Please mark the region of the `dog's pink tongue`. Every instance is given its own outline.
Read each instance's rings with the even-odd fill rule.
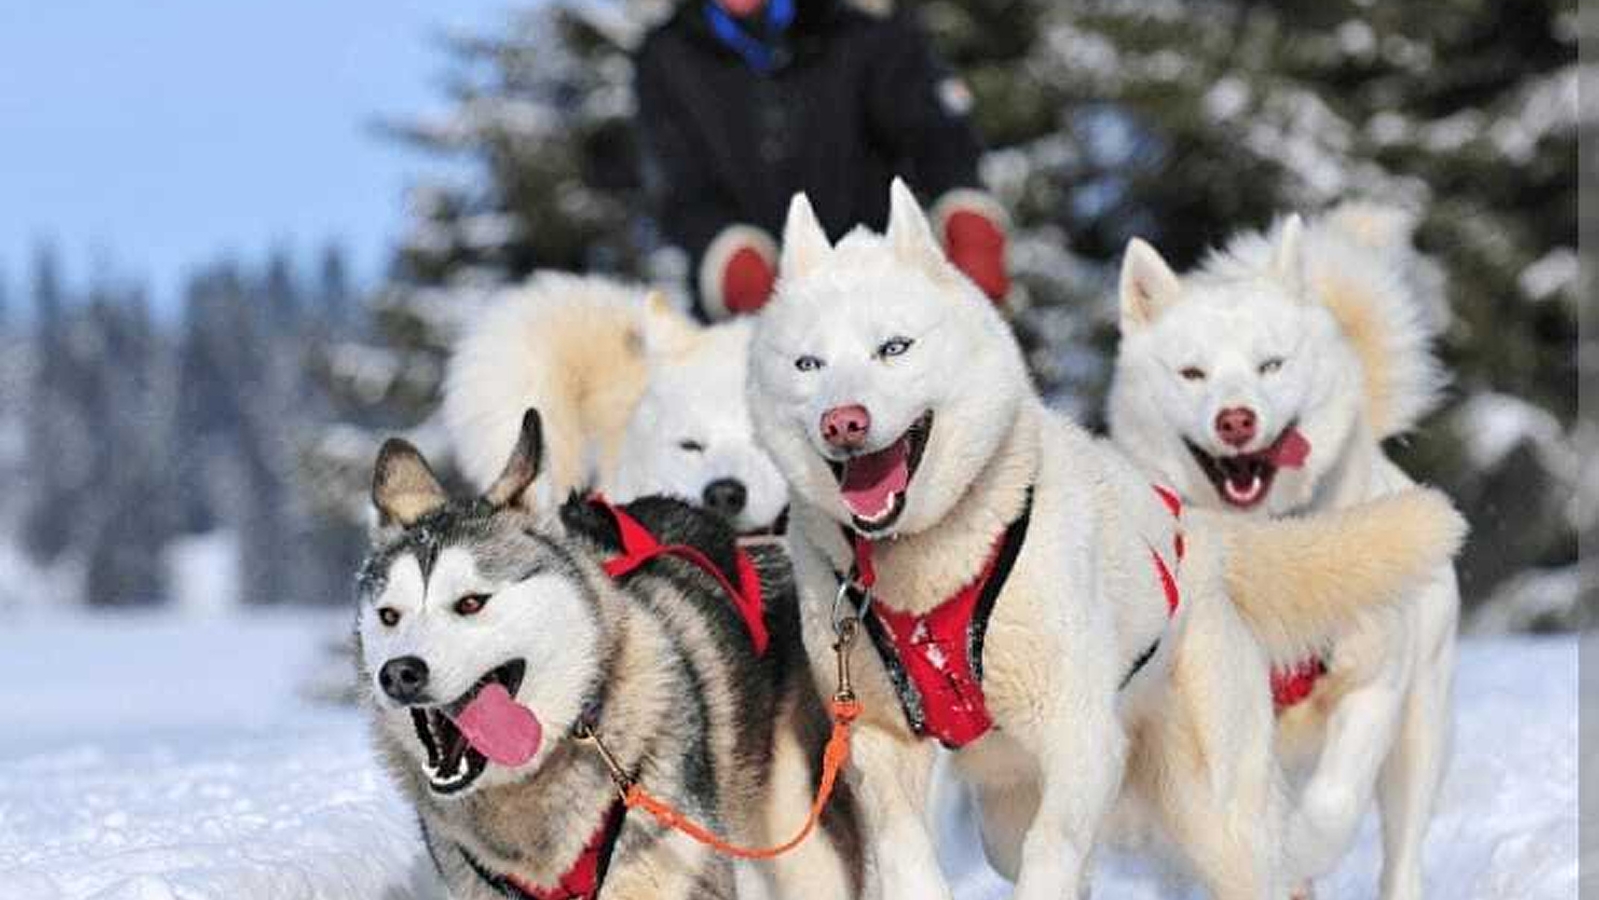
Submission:
[[[455,726],[475,749],[493,762],[505,766],[519,766],[530,760],[538,750],[542,735],[542,726],[532,711],[515,702],[503,685],[491,683],[482,688],[468,705],[452,719]]]
[[[1271,460],[1277,467],[1296,468],[1303,466],[1311,451],[1310,442],[1295,428],[1289,428],[1279,439],[1272,451]]]
[[[904,491],[908,484],[908,444],[902,439],[881,451],[851,459],[845,464],[841,490],[844,502],[854,514],[866,519],[878,518],[888,512],[893,502],[893,495]]]

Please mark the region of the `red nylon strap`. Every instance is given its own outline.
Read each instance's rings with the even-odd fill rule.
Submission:
[[[1275,710],[1279,713],[1304,701],[1312,694],[1318,680],[1327,672],[1325,660],[1319,656],[1313,656],[1289,668],[1274,668],[1271,673],[1271,686]]]
[[[900,664],[920,695],[923,717],[922,730],[951,749],[966,746],[988,732],[994,726],[969,648],[974,615],[980,595],[994,573],[1004,541],[1003,533],[996,541],[979,575],[929,612],[921,615],[895,610],[874,598],[871,610],[883,626],[896,649]]]
[[[989,614],[1025,538],[1033,494],[1030,488],[1022,515],[994,539],[992,549],[973,578],[929,612],[918,614],[898,610],[873,597],[865,624],[895,686],[908,721],[915,733],[935,738],[950,749],[958,749],[980,738],[994,727],[981,683],[981,652]],[[854,559],[850,579],[869,594],[876,580],[873,556],[875,543],[859,534],[853,534]]]
[[[736,608],[747,627],[757,655],[764,654],[769,642],[769,636],[764,620],[764,603],[758,573],[747,552],[742,547],[735,547],[736,576],[741,584],[736,587],[713,561],[697,548],[681,544],[663,544],[645,527],[622,509],[599,497],[593,497],[590,502],[609,513],[617,525],[623,553],[603,563],[603,570],[613,579],[623,578],[655,558],[666,554],[687,560],[711,576],[734,602]]]
[[[600,888],[602,860],[619,830],[625,808],[618,802],[610,810],[572,866],[560,878],[556,886],[546,888],[533,885],[512,875],[505,876],[505,881],[532,900],[593,900]]]
[[[854,537],[854,551],[853,578],[860,587],[870,589],[875,586],[876,578],[872,554],[874,546],[873,542],[857,533]]]
[[[1157,551],[1151,548],[1151,553],[1166,600],[1169,618],[1175,615],[1181,603],[1180,591],[1173,573],[1170,567]],[[1179,496],[1168,488],[1157,484],[1151,486],[1174,518],[1180,520],[1182,511],[1182,502]],[[1176,561],[1180,563],[1185,555],[1185,547],[1179,520],[1179,529],[1174,538],[1174,552]]]

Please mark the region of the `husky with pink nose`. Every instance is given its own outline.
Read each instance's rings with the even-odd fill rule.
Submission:
[[[750,354],[749,404],[759,438],[791,486],[789,544],[799,588],[804,639],[816,673],[830,679],[837,623],[855,617],[867,638],[855,651],[856,687],[865,710],[855,732],[849,776],[861,799],[871,896],[899,900],[949,900],[925,814],[936,747],[950,748],[953,771],[975,791],[986,857],[1024,900],[1076,899],[1085,889],[1094,847],[1116,823],[1178,851],[1174,858],[1221,900],[1280,900],[1288,893],[1280,865],[1282,823],[1267,660],[1286,646],[1296,650],[1390,601],[1453,552],[1464,525],[1440,494],[1417,489],[1335,517],[1266,524],[1184,508],[1175,493],[1146,477],[1111,445],[1045,408],[1029,382],[1018,345],[992,304],[948,262],[908,186],[894,182],[886,234],[857,229],[833,245],[802,194],[790,206],[775,297],[758,318]]]
[[[779,548],[769,543],[744,546],[721,517],[670,497],[642,497],[622,506],[574,497],[556,512],[527,508],[544,450],[539,416],[529,410],[510,460],[483,496],[448,499],[419,452],[400,439],[385,444],[376,464],[372,497],[381,521],[375,545],[360,574],[357,634],[362,688],[380,755],[417,813],[426,849],[454,900],[696,900],[707,897],[856,897],[861,879],[852,797],[847,787],[835,791],[819,827],[798,850],[774,862],[737,863],[625,806],[591,735],[601,739],[617,766],[656,796],[723,838],[747,846],[768,846],[794,834],[807,817],[830,725],[805,663],[789,569]],[[665,545],[682,555],[654,555],[650,547]]]
[[[1153,247],[1136,240],[1127,249],[1121,281],[1121,344],[1108,408],[1113,439],[1153,477],[1165,479],[1192,503],[1255,518],[1334,513],[1409,490],[1415,482],[1384,454],[1383,441],[1413,429],[1437,403],[1445,376],[1429,345],[1447,320],[1433,267],[1412,245],[1413,216],[1401,210],[1350,202],[1305,222],[1290,216],[1265,233],[1241,233],[1194,271],[1178,277]],[[1285,859],[1301,897],[1309,896],[1311,881],[1330,872],[1350,849],[1373,798],[1381,811],[1384,837],[1382,900],[1418,900],[1422,895],[1422,849],[1451,734],[1450,691],[1459,601],[1455,573],[1446,560],[1396,608],[1275,661],[1280,750],[1295,783]]]

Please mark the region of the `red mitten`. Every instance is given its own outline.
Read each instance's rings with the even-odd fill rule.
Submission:
[[[732,225],[722,231],[708,246],[700,266],[700,294],[705,313],[712,320],[758,311],[770,298],[775,281],[777,249],[775,243],[763,230],[746,225]]]
[[[963,189],[947,194],[935,207],[935,219],[939,224],[939,233],[949,260],[975,283],[992,302],[1003,306],[1010,285],[1006,264],[1006,235],[1003,224],[1003,213],[991,198],[980,192]]]
[[[775,280],[775,272],[769,262],[754,247],[746,246],[734,252],[723,269],[722,281],[724,302],[729,315],[735,315],[754,312],[761,308],[770,297]]]

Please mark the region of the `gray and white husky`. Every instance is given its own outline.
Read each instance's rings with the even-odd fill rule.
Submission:
[[[1347,204],[1306,224],[1292,216],[1269,233],[1243,233],[1194,272],[1178,278],[1150,245],[1135,241],[1127,251],[1121,283],[1122,339],[1110,401],[1110,421],[1114,439],[1155,477],[1166,479],[1194,503],[1259,518],[1341,510],[1410,489],[1414,482],[1383,453],[1382,440],[1409,430],[1436,404],[1444,376],[1430,348],[1438,320],[1422,291],[1428,266],[1411,247],[1412,218],[1400,211],[1366,204]],[[1399,607],[1314,648],[1308,660],[1278,659],[1301,683],[1283,701],[1279,745],[1301,781],[1288,828],[1287,861],[1296,881],[1325,875],[1342,859],[1374,794],[1381,807],[1385,849],[1381,895],[1388,900],[1415,900],[1422,895],[1422,843],[1442,773],[1450,729],[1450,691],[1459,600],[1453,567],[1441,562]]]
[[[1015,339],[982,294],[946,261],[914,196],[896,181],[886,234],[858,230],[832,246],[802,195],[789,208],[776,297],[758,318],[751,353],[750,404],[757,435],[791,485],[790,546],[800,591],[805,645],[819,665],[829,658],[836,597],[857,600],[878,653],[858,653],[857,687],[864,707],[850,759],[877,892],[905,900],[947,900],[924,810],[936,739],[954,748],[953,769],[975,789],[987,857],[1025,900],[1076,898],[1119,797],[1130,816],[1170,839],[1213,895],[1224,900],[1281,900],[1287,891],[1280,864],[1281,819],[1266,652],[1307,646],[1416,584],[1456,548],[1464,525],[1440,494],[1415,489],[1338,515],[1275,524],[1180,508],[1112,446],[1046,409],[1031,387]]]
[[[676,500],[644,497],[621,509],[665,543],[690,544],[726,572],[738,572],[737,553],[746,553],[761,584],[767,645],[757,653],[753,627],[710,574],[681,559],[663,557],[615,580],[601,566],[622,549],[619,518],[612,509],[573,498],[555,514],[538,515],[523,506],[538,471],[542,445],[538,414],[530,410],[504,473],[480,497],[449,499],[416,449],[397,438],[384,445],[376,463],[372,497],[381,521],[374,548],[362,567],[357,630],[362,691],[380,752],[398,785],[417,811],[427,848],[454,898],[690,898],[854,896],[859,881],[850,793],[836,794],[816,835],[776,864],[735,864],[639,812],[626,812],[601,756],[579,737],[597,733],[622,767],[653,793],[732,841],[763,846],[793,834],[805,817],[828,731],[827,715],[805,668],[790,574],[778,549],[756,546],[741,551],[724,520]]]

